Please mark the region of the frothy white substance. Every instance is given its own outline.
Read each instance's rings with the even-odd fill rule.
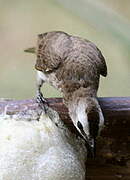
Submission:
[[[65,132],[67,131],[57,127],[54,122],[52,122],[50,118],[44,115],[42,115],[39,121],[19,121],[12,119],[8,119],[4,120],[0,119],[0,180],[85,180],[85,163],[86,153],[85,149],[80,140],[81,139],[71,138],[69,134],[68,137]]]

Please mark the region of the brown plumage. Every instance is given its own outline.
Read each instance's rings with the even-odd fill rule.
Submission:
[[[50,32],[38,35],[38,40],[36,52],[37,56],[37,59],[35,67],[38,71],[38,89],[37,93],[42,99],[41,95],[40,88],[43,82],[48,82],[53,86],[58,89],[63,93],[64,103],[68,107],[70,116],[75,126],[85,139],[86,139],[92,148],[94,146],[93,142],[93,138],[95,139],[98,133],[97,131],[100,131],[103,125],[104,121],[102,113],[96,97],[99,84],[100,75],[105,76],[107,75],[107,68],[104,57],[101,52],[96,46],[95,44],[85,39],[79,37],[73,36],[63,32],[59,31],[53,31],[55,32]],[[90,112],[95,111],[98,115],[97,121],[90,122],[88,117]],[[95,129],[95,136],[94,138],[91,132],[93,132],[91,128]],[[93,126],[90,124],[95,124]]]

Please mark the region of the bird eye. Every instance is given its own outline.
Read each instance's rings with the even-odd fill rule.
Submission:
[[[83,127],[81,123],[80,122],[79,120],[77,123],[78,128],[81,130],[83,130]]]
[[[39,49],[43,48],[42,47],[41,43],[40,45],[39,43]]]

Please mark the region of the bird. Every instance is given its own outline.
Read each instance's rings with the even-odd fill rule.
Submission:
[[[63,101],[67,108],[71,119],[74,125],[78,131],[85,141],[92,154],[95,154],[96,148],[96,140],[104,126],[104,116],[97,98],[97,93],[99,85],[100,77],[101,75],[105,77],[107,76],[107,66],[104,57],[101,52],[95,44],[87,39],[76,36],[70,35],[67,33],[60,31],[52,31],[44,33],[38,35],[37,45],[36,48],[30,48],[25,51],[28,52],[35,52],[37,57],[35,67],[37,71],[37,101],[44,104],[46,101],[41,91],[41,88],[44,82],[46,82],[50,84],[57,89],[63,94]],[[96,115],[91,119],[92,114]]]

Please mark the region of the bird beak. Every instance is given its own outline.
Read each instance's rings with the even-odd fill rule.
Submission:
[[[90,158],[95,159],[95,151],[96,153],[95,140],[93,138],[89,138],[87,142],[86,141],[88,151],[88,155]]]
[[[91,159],[95,159],[96,149],[96,140],[95,139],[91,137],[86,137],[88,136],[84,134],[84,138],[86,142],[86,146],[88,151],[88,157],[93,158]]]
[[[25,49],[24,52],[36,54],[36,48],[34,47],[30,47],[32,48]]]
[[[95,157],[96,147],[95,146],[96,142],[95,144],[96,140],[97,139],[87,136],[87,135],[84,131],[81,125],[81,123],[80,125],[78,120],[78,127],[80,130],[80,132],[84,139],[86,143],[86,145],[88,152],[88,156],[89,156],[94,159]]]

